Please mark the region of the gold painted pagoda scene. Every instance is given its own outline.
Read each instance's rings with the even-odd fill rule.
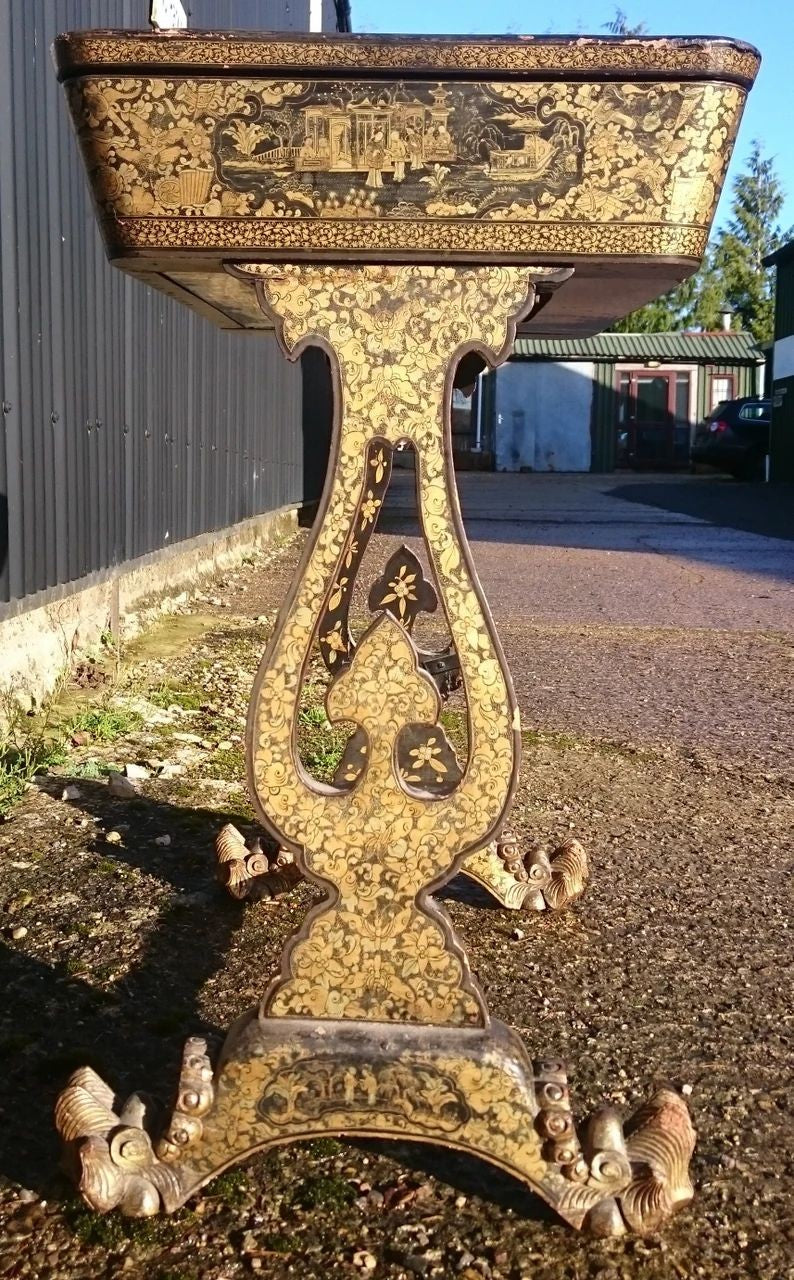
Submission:
[[[94,79],[73,89],[74,107],[102,201],[123,215],[152,216],[174,213],[272,218],[450,218],[470,220],[593,220],[617,221],[706,223],[720,184],[742,90],[736,86],[671,83],[657,85],[471,82],[308,82],[293,80],[172,81],[113,77]],[[678,172],[678,157],[687,154],[686,170]]]

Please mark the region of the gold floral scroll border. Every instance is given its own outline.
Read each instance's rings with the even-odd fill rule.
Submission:
[[[747,86],[755,79],[761,59],[754,47],[734,41],[663,38],[613,41],[595,38],[539,39],[529,37],[506,40],[388,38],[383,40],[327,36],[304,40],[234,36],[224,39],[197,34],[187,37],[162,37],[90,32],[59,37],[54,48],[61,77],[101,65],[135,66],[204,67],[224,71],[259,68],[336,70],[353,69],[480,71],[512,73],[642,75],[658,72],[707,78],[732,78]]]
[[[701,227],[635,223],[620,225],[565,223],[491,222],[487,224],[449,220],[413,222],[406,220],[273,220],[246,218],[180,217],[123,217],[103,220],[111,250],[182,249],[232,252],[236,249],[275,252],[357,251],[361,252],[444,251],[466,254],[523,256],[544,254],[703,258],[709,231]]]

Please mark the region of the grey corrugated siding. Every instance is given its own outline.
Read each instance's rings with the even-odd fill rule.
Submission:
[[[304,499],[302,369],[286,362],[270,337],[226,333],[107,265],[97,231],[84,172],[49,54],[58,32],[90,27],[147,28],[149,0],[5,0],[0,5],[0,394],[3,406],[0,446],[0,605],[23,598],[258,514]],[[191,26],[298,30],[308,28],[308,0],[190,0]],[[334,12],[326,1],[324,17]]]
[[[669,333],[636,334],[604,333],[593,337],[564,339],[519,337],[515,345],[515,357],[529,359],[576,360],[639,360],[680,361],[761,362],[763,358],[751,335],[743,332],[711,334]]]

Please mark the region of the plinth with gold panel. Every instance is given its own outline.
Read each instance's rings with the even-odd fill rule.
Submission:
[[[248,765],[251,793],[263,824],[325,894],[289,945],[259,1004],[232,1027],[219,1054],[188,1040],[171,1119],[161,1125],[138,1094],[123,1104],[88,1067],[76,1072],[58,1101],[56,1118],[89,1205],[136,1214],[173,1210],[225,1166],[271,1144],[326,1134],[408,1138],[472,1152],[521,1179],[572,1224],[606,1234],[653,1231],[693,1193],[687,1173],[695,1136],[684,1101],[663,1087],[625,1123],[608,1107],[596,1112],[576,1136],[563,1064],[550,1058],[531,1062],[518,1036],[491,1017],[448,918],[430,895],[461,868],[493,855],[515,787],[519,758],[519,717],[504,659],[459,522],[448,423],[454,371],[466,357],[495,366],[507,358],[518,326],[532,333],[590,332],[677,283],[699,263],[746,92],[758,68],[755,50],[724,40],[318,38],[86,32],[60,39],[56,50],[110,255],[117,264],[231,329],[274,328],[289,359],[313,343],[329,353],[335,379],[336,419],[329,475],[316,526],[257,676],[249,716]],[[401,443],[415,450],[417,499],[428,566],[405,547],[383,566],[368,595],[371,623],[354,639],[347,624],[351,591]],[[328,718],[354,726],[335,781],[323,785],[306,772],[295,746],[301,687],[315,644],[332,675],[325,700]],[[440,720],[441,694],[453,671],[465,694],[469,745],[459,761]],[[418,614],[441,605],[451,641],[442,655],[422,651],[412,631]]]

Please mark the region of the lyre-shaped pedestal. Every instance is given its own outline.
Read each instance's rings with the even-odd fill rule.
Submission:
[[[200,1041],[188,1041],[174,1114],[152,1147],[145,1107],[136,1096],[118,1110],[110,1090],[88,1069],[77,1072],[58,1102],[58,1125],[79,1160],[83,1195],[93,1207],[141,1214],[173,1209],[227,1164],[267,1145],[324,1134],[411,1138],[472,1152],[522,1179],[572,1224],[605,1233],[652,1230],[692,1193],[687,1171],[695,1137],[685,1105],[672,1089],[660,1089],[625,1128],[609,1109],[592,1116],[581,1144],[575,1133],[562,1063],[530,1062],[517,1035],[492,1020],[446,914],[429,895],[498,834],[515,785],[520,743],[518,714],[505,662],[472,566],[458,511],[447,431],[453,372],[460,357],[475,349],[494,365],[506,357],[541,270],[511,266],[312,266],[239,266],[276,322],[282,345],[293,359],[309,341],[324,346],[334,363],[338,416],[330,476],[317,525],[257,676],[249,716],[249,782],[260,817],[275,838],[293,850],[299,869],[327,891],[290,944],[259,1006],[235,1023],[215,1064]],[[460,669],[468,711],[468,756],[449,785],[429,785],[421,770],[455,756],[441,726],[439,691],[410,635],[409,616],[419,603],[419,571],[395,563],[370,602],[376,617],[355,648],[343,622],[360,541],[377,513],[392,449],[407,440],[416,452],[418,503],[429,561]],[[337,673],[326,695],[328,717],[357,726],[359,756],[337,786],[318,783],[301,766],[295,740],[302,681],[315,640]]]

